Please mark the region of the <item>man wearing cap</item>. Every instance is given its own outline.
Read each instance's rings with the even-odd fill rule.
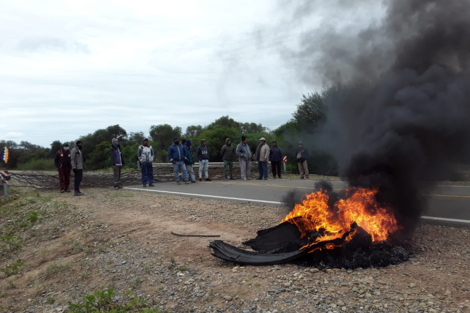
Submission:
[[[72,167],[71,162],[71,156],[68,143],[64,143],[63,148],[56,153],[54,161],[56,169],[58,170],[60,183],[60,191],[61,193],[65,192],[69,192],[70,178],[71,171]]]
[[[298,165],[300,175],[300,179],[303,179],[304,177],[308,179],[309,178],[308,163],[307,161],[309,156],[308,150],[304,147],[302,141],[298,141],[298,147],[296,150],[296,157]]]
[[[241,138],[242,142],[237,145],[236,152],[236,154],[239,158],[240,167],[241,175],[241,179],[246,180],[250,180],[251,178],[251,163],[252,153],[250,148],[248,144],[247,145],[247,140],[246,136],[242,136]]]
[[[74,196],[80,196],[84,195],[80,190],[80,184],[82,180],[83,174],[83,164],[82,145],[82,141],[78,140],[75,145],[75,146],[71,151],[71,160],[72,170],[74,173]]]
[[[138,151],[138,158],[141,166],[142,180],[143,187],[147,187],[147,182],[148,180],[149,187],[153,187],[154,176],[153,175],[153,166],[152,164],[154,160],[154,152],[152,146],[150,146],[148,138],[144,138],[142,145],[139,146]]]
[[[208,152],[207,143],[205,139],[201,139],[201,144],[202,145],[198,146],[196,154],[199,161],[199,180],[201,183],[202,179],[202,173],[204,169],[205,177],[205,181],[211,181],[208,174],[209,156]]]
[[[233,163],[236,154],[234,146],[232,146],[232,142],[230,138],[226,138],[225,144],[221,149],[221,154],[224,164],[224,176],[225,180],[229,180],[228,175],[230,175],[230,180],[236,180],[233,176]]]
[[[272,146],[270,149],[270,158],[272,169],[273,178],[276,179],[276,175],[277,173],[279,179],[281,179],[281,166],[282,158],[283,158],[281,149],[278,147],[276,139],[272,141]]]
[[[268,168],[269,154],[270,150],[268,145],[266,144],[266,140],[264,137],[260,138],[260,143],[256,150],[255,154],[253,158],[258,161],[258,164],[259,176],[258,180],[267,180],[268,174]]]
[[[182,145],[180,145],[179,138],[175,136],[173,140],[174,144],[168,149],[168,158],[173,165],[173,170],[176,183],[179,185],[181,184],[180,181],[178,172],[181,169],[183,177],[185,184],[189,184],[187,170],[186,172],[186,167],[184,162],[186,157],[186,148]]]
[[[191,182],[192,183],[196,183],[196,181],[193,169],[194,160],[191,148],[192,145],[191,140],[187,140],[183,139],[182,142],[183,146],[185,146],[186,150],[186,156],[185,163],[188,176]]]

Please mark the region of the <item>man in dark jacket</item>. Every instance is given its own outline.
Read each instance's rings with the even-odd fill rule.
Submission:
[[[211,181],[208,174],[209,158],[209,156],[206,139],[202,139],[201,141],[201,145],[197,147],[197,157],[199,161],[199,180],[201,183],[202,179],[202,173],[204,169],[205,175],[205,180],[207,181]]]
[[[181,145],[178,137],[174,137],[174,144],[169,148],[168,153],[168,158],[173,165],[173,171],[176,183],[179,185],[181,184],[180,181],[178,172],[181,169],[185,183],[185,184],[189,184],[187,170],[184,162],[186,158],[186,148],[182,145]]]
[[[114,179],[114,189],[117,190],[123,187],[120,185],[121,171],[125,164],[120,145],[117,138],[113,138],[112,141],[112,145],[110,149],[110,153],[111,161],[113,167]]]
[[[275,179],[276,177],[276,173],[278,176],[280,180],[281,178],[281,166],[282,158],[283,158],[281,149],[278,147],[276,139],[272,141],[272,146],[270,149],[270,162],[271,160],[273,178]]]
[[[224,176],[225,180],[228,180],[228,175],[230,175],[230,180],[236,180],[233,176],[233,161],[234,163],[236,153],[235,148],[232,144],[231,140],[232,139],[228,138],[225,141],[225,145],[223,146],[221,150],[221,154],[224,164]]]
[[[84,195],[80,190],[80,184],[82,180],[83,174],[83,166],[84,164],[82,150],[82,140],[81,142],[80,140],[76,142],[75,146],[71,151],[71,160],[72,170],[74,173],[74,196],[80,196]]]
[[[185,145],[186,151],[186,156],[185,163],[188,176],[191,182],[192,183],[196,183],[195,175],[194,172],[193,168],[194,160],[191,148],[192,145],[191,140],[184,140],[183,138],[182,143],[184,147]]]
[[[71,171],[72,167],[71,162],[71,156],[68,143],[63,144],[63,148],[56,153],[54,161],[56,169],[58,170],[60,183],[60,191],[61,193],[65,192],[69,192],[70,178]]]
[[[300,175],[300,179],[303,179],[304,177],[308,179],[309,178],[308,163],[307,161],[309,156],[308,150],[304,147],[302,142],[300,140],[298,143],[298,147],[296,151],[296,157],[298,165]]]

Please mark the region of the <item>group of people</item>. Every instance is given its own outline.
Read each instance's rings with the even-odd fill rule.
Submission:
[[[236,147],[232,144],[232,140],[228,137],[220,151],[224,165],[224,180],[235,180],[233,173],[233,165],[238,156],[242,180],[251,180],[252,161],[257,161],[259,175],[257,180],[268,180],[268,164],[270,160],[273,178],[282,178],[281,166],[283,159],[282,151],[274,139],[270,148],[264,137],[259,139],[259,144],[253,154],[248,144],[246,136],[242,136],[241,141]],[[73,149],[69,151],[69,146],[66,142],[56,154],[54,162],[59,174],[60,186],[60,192],[69,192],[70,180],[70,172],[74,171],[74,196],[80,196],[84,194],[79,190],[83,174],[83,164],[82,143],[79,139]],[[174,178],[177,184],[181,184],[179,174],[181,172],[185,184],[196,183],[196,177],[193,167],[195,161],[192,150],[192,141],[174,137],[172,146],[168,150],[168,159],[173,165]],[[146,137],[138,148],[137,154],[141,169],[143,187],[154,187],[153,164],[155,154]],[[121,173],[125,163],[121,148],[117,138],[113,138],[109,153],[113,169],[113,185],[116,190],[122,188],[121,180]],[[209,153],[206,140],[202,139],[196,150],[196,156],[199,162],[199,170],[198,175],[199,181],[212,181],[209,177]],[[301,179],[309,177],[308,166],[308,151],[299,140],[296,152],[297,161]]]

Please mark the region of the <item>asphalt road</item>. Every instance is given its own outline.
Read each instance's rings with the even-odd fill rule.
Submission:
[[[143,188],[142,185],[124,187],[125,189],[139,191],[172,194],[191,197],[203,197],[231,201],[237,201],[257,203],[273,205],[280,205],[281,199],[289,190],[294,189],[305,190],[306,193],[312,191],[315,181],[309,180],[273,180],[261,181],[257,180],[245,181],[238,180],[226,182],[222,181],[205,182],[187,185],[178,185],[174,182],[168,183],[156,183],[154,187]],[[457,224],[470,226],[470,186],[437,186],[435,190],[429,195],[428,208],[422,220],[443,224]],[[332,182],[335,189],[340,189],[346,186],[343,182],[337,181]]]

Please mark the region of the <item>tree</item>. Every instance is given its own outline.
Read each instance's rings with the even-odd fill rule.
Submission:
[[[135,144],[142,144],[143,140],[145,137],[144,133],[142,132],[131,132],[128,137],[128,144],[132,145]]]
[[[246,134],[255,133],[261,133],[266,132],[266,128],[261,125],[263,124],[259,123],[260,124],[252,123],[242,123],[241,125],[240,123],[242,133]]]
[[[173,137],[181,137],[182,128],[177,126],[173,128],[170,124],[161,124],[159,125],[152,125],[149,132],[151,137],[153,141],[159,142],[159,149],[157,150],[161,150],[168,149],[173,143]]]
[[[324,120],[325,116],[323,102],[325,97],[326,91],[321,94],[317,93],[306,95],[308,96],[302,95],[301,104],[297,105],[297,110],[293,114],[293,121],[298,125],[300,129],[313,129],[317,126]]]
[[[194,138],[200,136],[204,129],[201,125],[192,125],[188,126],[184,135],[184,138]]]
[[[108,168],[112,165],[111,163],[110,156],[109,152],[111,147],[111,143],[107,141],[104,141],[99,144],[95,146],[95,148],[89,155],[87,159],[87,170],[95,170]]]
[[[63,145],[60,140],[56,140],[51,143],[51,148],[49,157],[54,158],[58,150],[62,149]]]
[[[237,122],[233,119],[228,116],[223,116],[216,120],[212,123],[207,126],[207,129],[212,129],[217,126],[230,128],[238,130],[240,133],[241,131],[240,123]]]

